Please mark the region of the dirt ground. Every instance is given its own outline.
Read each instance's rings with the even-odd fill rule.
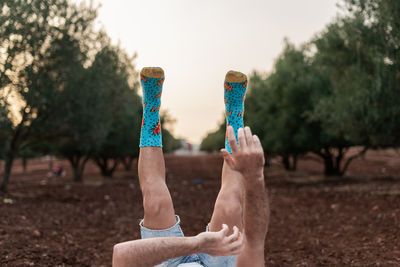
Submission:
[[[330,179],[323,181],[322,165],[309,156],[299,162],[298,172],[285,172],[277,160],[271,160],[271,166],[265,169],[271,205],[271,221],[266,243],[265,257],[267,266],[400,266],[400,157],[393,151],[372,151],[352,164],[344,180]],[[71,172],[66,162],[58,162],[66,167],[67,177],[47,178],[48,162],[42,159],[29,162],[27,174],[23,174],[19,161],[11,178],[8,195],[0,195],[0,266],[111,266],[112,247],[115,243],[138,238],[139,234],[137,223],[143,214],[141,194],[139,188],[136,167],[131,171],[118,170],[113,179],[102,179],[95,166],[89,163],[84,184],[73,183],[70,176]],[[214,202],[219,189],[222,158],[218,155],[184,156],[166,155],[166,161],[168,182],[177,213],[181,216],[183,229],[186,235],[194,235],[204,230],[205,226],[210,219]]]

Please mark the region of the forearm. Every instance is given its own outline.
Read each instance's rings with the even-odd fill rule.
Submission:
[[[264,177],[262,173],[257,175],[244,180],[248,181],[250,182],[245,183],[245,187],[246,191],[244,201],[244,209],[243,213],[244,217],[244,225],[246,240],[247,245],[253,249],[257,249],[264,250],[264,243],[268,228],[270,211],[269,210],[269,205],[267,193],[265,187]]]
[[[113,267],[120,267],[131,266],[150,267],[159,264],[164,261],[173,258],[181,256],[193,254],[198,252],[199,246],[198,238],[194,237],[161,237],[159,238],[154,238],[130,241],[118,244],[114,246],[113,261]]]

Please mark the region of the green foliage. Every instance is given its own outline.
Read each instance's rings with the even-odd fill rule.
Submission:
[[[286,167],[290,168],[289,157],[293,157],[295,164],[296,156],[308,152],[313,152],[323,159],[326,174],[341,175],[345,172],[351,161],[371,147],[399,147],[400,143],[400,65],[400,25],[399,21],[400,11],[400,2],[395,0],[344,0],[344,7],[347,13],[332,23],[320,34],[304,47],[298,49],[287,43],[285,49],[275,63],[273,72],[264,77],[256,72],[251,75],[249,83],[249,90],[246,101],[246,114],[245,118],[255,133],[259,135],[265,151],[273,155],[281,155]],[[203,143],[214,149],[214,141],[223,130],[220,129],[204,138]],[[345,155],[351,145],[365,147],[359,153],[345,159]]]
[[[321,98],[330,94],[330,82],[313,62],[311,58],[306,56],[306,47],[298,49],[287,42],[284,50],[275,63],[274,71],[264,79],[257,72],[251,75],[249,85],[249,91],[246,102],[246,112],[247,122],[260,137],[265,151],[272,155],[280,155],[284,164],[287,169],[295,169],[297,156],[312,151],[319,155],[331,163],[333,156],[330,149],[342,149],[352,145],[340,134],[333,134],[325,129],[322,122],[313,118],[314,106]],[[326,166],[326,173],[329,174],[333,171],[330,166]],[[289,163],[292,157],[292,164]]]
[[[55,41],[61,46],[53,45],[54,52],[49,53],[51,60],[44,67],[51,75],[45,80],[51,88],[57,88],[63,80],[62,90],[57,91],[56,108],[50,120],[34,134],[39,137],[46,137],[49,151],[52,154],[68,159],[74,169],[74,177],[76,181],[81,181],[86,162],[91,158],[98,164],[104,176],[111,176],[115,169],[117,160],[124,157],[137,155],[138,131],[140,124],[139,108],[141,109],[140,99],[136,92],[137,83],[132,83],[132,76],[137,75],[132,64],[132,59],[117,47],[110,46],[107,40],[103,40],[103,48],[97,52],[91,65],[86,67],[82,50],[70,37]],[[114,158],[114,164],[110,169],[108,162]]]
[[[78,6],[67,0],[40,1],[36,0],[0,1],[0,49],[4,52],[4,56],[0,57],[0,140],[0,157],[6,155],[6,169],[1,189],[6,189],[14,158],[20,156],[27,157],[30,152],[55,155],[68,159],[73,167],[75,181],[80,181],[87,161],[91,158],[98,164],[104,175],[111,175],[114,168],[107,167],[110,160],[131,162],[133,158],[138,156],[139,150],[138,146],[141,120],[141,100],[137,93],[138,81],[138,74],[133,63],[134,57],[130,57],[118,47],[112,46],[106,34],[94,30],[93,23],[97,15],[97,11],[82,4]],[[164,135],[166,150],[174,150],[179,143],[166,129]],[[20,104],[20,109],[15,113],[9,113],[9,106]]]
[[[173,134],[167,129],[170,128],[175,122],[175,120],[171,117],[167,111],[165,111],[160,114],[160,119],[162,127],[162,136],[163,152],[166,153],[171,152],[181,147],[181,141],[173,136]]]
[[[4,52],[0,60],[0,88],[4,93],[4,99],[8,105],[19,105],[20,109],[13,116],[14,125],[7,141],[9,143],[3,180],[1,189],[6,192],[9,177],[14,159],[22,147],[26,147],[33,138],[29,138],[34,131],[39,132],[46,128],[57,109],[54,109],[60,101],[58,92],[64,90],[67,77],[53,71],[62,69],[62,65],[57,66],[57,58],[52,59],[50,55],[57,55],[54,51],[76,52],[75,47],[79,46],[83,53],[71,54],[71,61],[75,60],[77,56],[81,56],[80,60],[86,60],[84,55],[88,50],[92,32],[91,26],[97,12],[83,6],[78,7],[65,0],[42,1],[38,0],[20,0],[18,1],[0,1],[0,49]],[[54,75],[57,76],[59,84],[55,87],[53,86]],[[64,47],[60,48],[67,41],[71,48]],[[79,68],[74,71],[79,73]]]
[[[222,148],[223,148],[225,144],[226,122],[224,117],[223,120],[219,124],[218,129],[212,132],[208,133],[204,139],[202,141],[200,145],[200,150],[210,152],[218,151]]]
[[[81,164],[80,170],[74,174],[76,180],[81,180],[84,164],[95,151],[100,147],[107,135],[112,122],[111,118],[112,104],[115,99],[118,95],[113,91],[114,87],[108,87],[112,84],[105,79],[103,79],[105,72],[97,72],[98,57],[96,57],[92,66],[87,69],[83,67],[82,62],[77,61],[78,66],[71,68],[72,73],[66,87],[60,94],[62,96],[63,102],[59,108],[61,116],[55,119],[54,135],[59,136],[55,144],[55,154],[67,158],[76,169]],[[79,74],[75,72],[76,68],[80,70]],[[101,81],[105,82],[99,86]],[[61,55],[66,55],[62,52]],[[104,77],[109,79],[109,76]]]
[[[92,71],[96,74],[97,90],[103,89],[111,93],[111,97],[102,99],[108,110],[101,109],[100,113],[107,111],[103,116],[111,123],[107,135],[94,152],[92,157],[99,167],[105,176],[111,176],[118,164],[119,160],[123,160],[127,157],[133,158],[138,156],[139,151],[138,144],[141,121],[140,111],[142,110],[141,100],[137,93],[137,83],[129,84],[130,76],[138,76],[132,63],[133,58],[130,58],[117,47],[106,47],[97,55],[92,67]],[[112,158],[114,161],[113,165],[109,168],[109,162]]]
[[[0,88],[13,84],[13,89],[20,93],[24,91],[29,80],[18,78],[20,74],[24,76],[24,69],[27,68],[34,72],[36,66],[42,64],[42,60],[53,40],[60,39],[66,34],[72,36],[76,40],[81,40],[82,48],[86,47],[84,43],[91,31],[90,27],[96,15],[96,11],[89,9],[84,6],[78,7],[70,3],[66,0],[43,1],[39,0],[19,0],[17,1],[2,1],[0,4],[0,46],[5,52],[5,57],[1,57],[0,82]]]
[[[274,72],[269,75],[265,80],[260,79],[259,75],[255,73],[250,79],[250,86],[246,106],[247,120],[249,125],[254,127],[254,131],[259,134],[263,142],[264,149],[268,152],[274,154],[301,154],[316,148],[314,137],[315,133],[319,131],[318,124],[307,121],[307,113],[313,109],[312,100],[315,93],[320,88],[324,88],[323,80],[313,69],[303,50],[297,50],[291,45],[287,43],[283,52],[276,62]]]
[[[106,34],[94,30],[93,24],[98,11],[82,4],[78,6],[67,0],[40,1],[36,0],[0,1],[0,49],[4,52],[0,60],[0,157],[6,155],[5,173],[1,189],[6,190],[14,158],[19,155],[25,157],[31,152],[55,155],[68,159],[72,166],[75,180],[80,182],[86,162],[91,158],[98,164],[104,175],[111,175],[117,161],[130,161],[139,154],[138,144],[141,121],[141,100],[137,93],[138,77],[133,61],[134,57],[130,57],[118,47],[112,46]],[[166,150],[174,150],[179,143],[166,129],[164,135]],[[17,112],[10,113],[8,108],[12,105],[21,107]],[[114,167],[108,168],[109,160],[114,160]]]
[[[400,143],[400,138],[398,134],[400,127],[400,93],[398,89],[400,85],[399,65],[400,49],[399,45],[400,35],[400,26],[398,18],[400,13],[400,3],[396,1],[360,1],[346,1],[346,6],[351,16],[342,18],[328,26],[326,30],[313,41],[317,49],[315,61],[330,79],[332,86],[332,94],[322,99],[316,108],[315,117],[325,122],[325,127],[331,131],[342,132],[348,140],[356,144],[372,147],[398,147]]]

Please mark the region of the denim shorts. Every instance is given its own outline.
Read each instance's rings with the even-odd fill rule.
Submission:
[[[202,265],[206,267],[236,267],[236,255],[216,257],[203,253],[198,254],[194,254],[170,259],[156,266],[159,267],[175,267],[181,264],[194,262]],[[180,218],[176,214],[176,224],[168,229],[156,230],[152,230],[144,227],[142,219],[139,224],[141,232],[142,239],[160,237],[183,237],[184,235],[182,230],[180,226]],[[208,225],[206,230],[208,232]]]

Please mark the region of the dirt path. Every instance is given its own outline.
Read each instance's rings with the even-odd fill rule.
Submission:
[[[362,160],[356,161],[349,171],[351,178],[344,182],[333,181],[321,184],[320,165],[313,160],[302,160],[296,173],[286,173],[276,161],[272,161],[272,166],[266,170],[271,201],[271,223],[266,245],[266,261],[269,266],[400,266],[400,165],[395,157],[373,154]],[[86,173],[86,184],[73,184],[70,177],[46,180],[46,163],[36,161],[28,167],[29,174],[24,176],[19,169],[12,178],[9,195],[0,197],[0,266],[111,266],[112,244],[139,237],[137,222],[143,213],[136,171],[126,172],[120,169],[113,180],[100,179],[96,168],[90,165]],[[214,201],[218,192],[222,159],[215,155],[180,157],[171,155],[166,157],[167,177],[177,213],[181,216],[184,233],[190,236],[202,231],[210,218]],[[3,197],[12,198],[13,204],[4,204]]]

